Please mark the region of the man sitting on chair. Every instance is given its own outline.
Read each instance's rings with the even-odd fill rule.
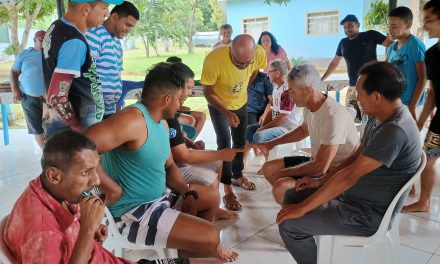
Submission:
[[[301,65],[293,68],[287,77],[287,80],[290,94],[298,107],[304,107],[303,123],[299,127],[288,133],[271,141],[255,145],[270,150],[276,145],[299,141],[310,135],[312,158],[305,156],[294,156],[273,160],[265,163],[262,168],[262,171],[267,180],[273,185],[273,195],[278,204],[282,204],[284,194],[287,189],[292,189],[295,185],[295,178],[307,176],[319,176],[336,167],[342,161],[354,152],[359,143],[359,137],[352,117],[345,108],[334,100],[334,99],[323,94],[320,89],[320,75],[314,66],[310,65]]]
[[[107,235],[107,227],[101,224],[104,212],[104,197],[93,196],[85,197],[92,189],[101,183],[96,170],[99,162],[99,156],[96,150],[96,145],[82,134],[72,131],[65,131],[54,136],[47,141],[43,151],[41,162],[43,172],[39,177],[31,181],[26,189],[15,204],[6,224],[4,235],[0,236],[5,242],[15,259],[19,263],[88,263],[129,264],[134,262],[118,258],[101,246]],[[171,260],[159,260],[155,261],[141,260],[136,263],[143,264],[176,263],[182,264],[193,263],[218,263],[220,261],[196,259],[175,259]]]
[[[376,232],[389,205],[399,191],[418,169],[421,163],[422,150],[417,126],[407,107],[403,105],[400,99],[405,82],[403,77],[399,70],[391,64],[386,62],[375,62],[365,65],[360,71],[360,76],[357,82],[358,99],[364,110],[369,116],[362,142],[359,148],[335,169],[319,178],[305,177],[296,181],[295,189],[290,189],[285,193],[283,209],[278,213],[277,220],[281,236],[288,249],[298,264],[312,264],[317,263],[317,249],[313,235],[337,235],[370,236]]]

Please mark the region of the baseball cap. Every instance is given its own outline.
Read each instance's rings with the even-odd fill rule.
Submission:
[[[36,32],[34,36],[34,38],[37,38],[44,37],[46,33],[46,31],[42,30],[40,30]]]
[[[358,18],[354,15],[352,14],[347,15],[342,21],[341,19],[340,25],[342,25],[346,22],[354,22],[359,23],[359,22]]]
[[[124,1],[122,0],[100,0],[109,4],[118,5],[122,3]],[[70,2],[83,3],[91,2],[95,2],[98,0],[69,0]]]

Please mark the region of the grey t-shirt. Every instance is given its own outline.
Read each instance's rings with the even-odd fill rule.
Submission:
[[[370,117],[366,126],[364,136],[362,141],[363,149],[361,154],[383,163],[383,165],[364,176],[352,187],[343,194],[342,198],[347,201],[352,202],[368,210],[372,210],[379,214],[383,215],[396,194],[413,175],[417,170],[421,162],[422,148],[418,129],[415,122],[406,106],[402,106],[393,116],[381,124],[377,125],[375,116]]]

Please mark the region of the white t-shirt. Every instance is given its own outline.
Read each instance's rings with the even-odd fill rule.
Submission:
[[[280,114],[285,114],[289,115],[287,119],[282,123],[278,127],[282,128],[287,132],[292,130],[296,128],[301,125],[303,117],[302,110],[295,105],[291,99],[289,95],[287,83],[285,83],[279,87],[274,87],[272,94],[273,99],[272,114],[272,120],[276,118]]]
[[[339,145],[338,150],[330,166],[329,170],[337,166],[354,152],[359,144],[359,136],[352,115],[347,111],[345,107],[336,102],[333,98],[327,96],[327,98],[321,107],[317,111],[312,112],[308,109],[304,108],[304,123],[306,123],[308,128],[311,144],[312,157],[315,159],[318,151],[321,145]]]

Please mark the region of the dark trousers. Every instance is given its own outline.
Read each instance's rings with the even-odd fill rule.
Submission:
[[[237,115],[240,120],[240,124],[235,128],[230,126],[227,116],[212,106],[208,106],[211,118],[216,135],[217,140],[218,150],[231,147],[231,135],[232,137],[232,148],[243,148],[246,142],[245,138],[245,134],[247,126],[247,108],[245,104],[243,107],[237,110],[232,110],[230,111]],[[236,154],[235,158],[230,162],[223,161],[221,180],[222,184],[231,185],[232,176],[235,179],[242,177],[242,171],[244,167],[243,158],[244,153],[242,152]]]
[[[317,247],[315,241],[314,235],[342,235],[365,236],[370,236],[376,232],[383,217],[376,213],[371,211],[367,213],[365,209],[357,205],[339,199],[335,199],[307,213],[301,218],[287,220],[279,225],[279,232],[288,250],[298,264],[317,264]],[[314,193],[315,189],[308,189],[303,191],[297,192],[290,190],[286,192],[284,199],[287,204],[299,203]]]

